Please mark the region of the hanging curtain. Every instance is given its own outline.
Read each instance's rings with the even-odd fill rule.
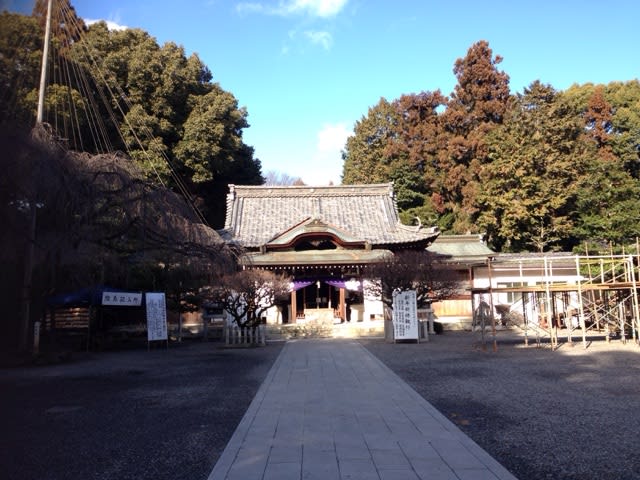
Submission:
[[[359,281],[355,280],[335,279],[331,279],[327,280],[322,280],[330,286],[341,288],[345,288],[348,290],[357,291],[361,289],[361,285]]]
[[[291,291],[295,290],[296,291],[306,287],[315,283],[314,281],[306,280],[294,280],[296,281],[291,282]]]
[[[353,290],[355,291],[360,290],[361,286],[359,281],[351,280],[348,281],[344,279],[319,279],[320,282],[327,284],[333,287],[340,288],[345,288],[348,290]],[[294,280],[291,284],[291,290],[299,290],[315,283],[318,280]]]

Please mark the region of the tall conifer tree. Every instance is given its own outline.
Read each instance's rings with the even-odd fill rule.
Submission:
[[[473,221],[479,213],[476,207],[476,198],[480,191],[479,177],[483,166],[488,160],[485,136],[494,128],[502,123],[509,102],[509,76],[497,68],[503,58],[494,55],[487,41],[479,41],[470,47],[465,57],[457,60],[453,69],[458,82],[442,116],[443,127],[446,140],[440,155],[439,166],[446,173],[442,187],[446,208],[453,212],[455,220],[453,227],[454,231],[460,233],[478,230]]]

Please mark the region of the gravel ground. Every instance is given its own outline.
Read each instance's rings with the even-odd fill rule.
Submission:
[[[145,349],[89,354],[74,354],[69,361],[57,365],[0,369],[0,478],[10,480],[92,480],[102,479],[205,480],[208,476],[281,349],[282,344],[252,349],[224,349],[219,344],[198,342],[149,351]]]
[[[495,353],[490,342],[484,350],[476,334],[462,332],[446,332],[424,344],[388,344],[378,340],[362,341],[363,345],[521,480],[555,479],[598,480],[606,478],[613,480],[640,479],[640,348],[631,341],[623,345],[619,340],[594,342],[585,350],[580,343],[571,346],[565,343],[554,351],[547,345],[525,347],[522,340],[516,341],[498,336],[498,348]]]
[[[226,349],[215,343],[193,342],[150,351],[145,349],[73,355],[69,361],[55,365],[0,369],[0,479],[91,480],[104,479],[205,480],[282,348],[282,343],[254,349]],[[536,479],[624,480],[640,478],[640,348],[631,342],[594,343],[586,350],[579,344],[552,350],[499,339],[498,351],[479,349],[478,338],[469,333],[447,332],[421,344],[388,344],[381,340],[362,340],[362,344],[415,388],[423,396],[521,480]]]

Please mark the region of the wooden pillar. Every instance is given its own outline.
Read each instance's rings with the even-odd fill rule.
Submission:
[[[339,309],[341,320],[342,318],[345,322],[347,320],[346,313],[345,288],[340,286],[339,291]]]
[[[291,291],[291,316],[290,323],[297,323],[297,296],[296,291],[295,289]]]

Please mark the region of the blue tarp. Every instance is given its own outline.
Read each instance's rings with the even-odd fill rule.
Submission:
[[[96,286],[88,287],[73,292],[55,295],[48,298],[47,303],[48,305],[53,307],[74,306],[83,306],[102,305],[102,296],[104,291],[113,292],[117,292],[140,293],[138,292],[130,292],[126,290],[100,285]]]

